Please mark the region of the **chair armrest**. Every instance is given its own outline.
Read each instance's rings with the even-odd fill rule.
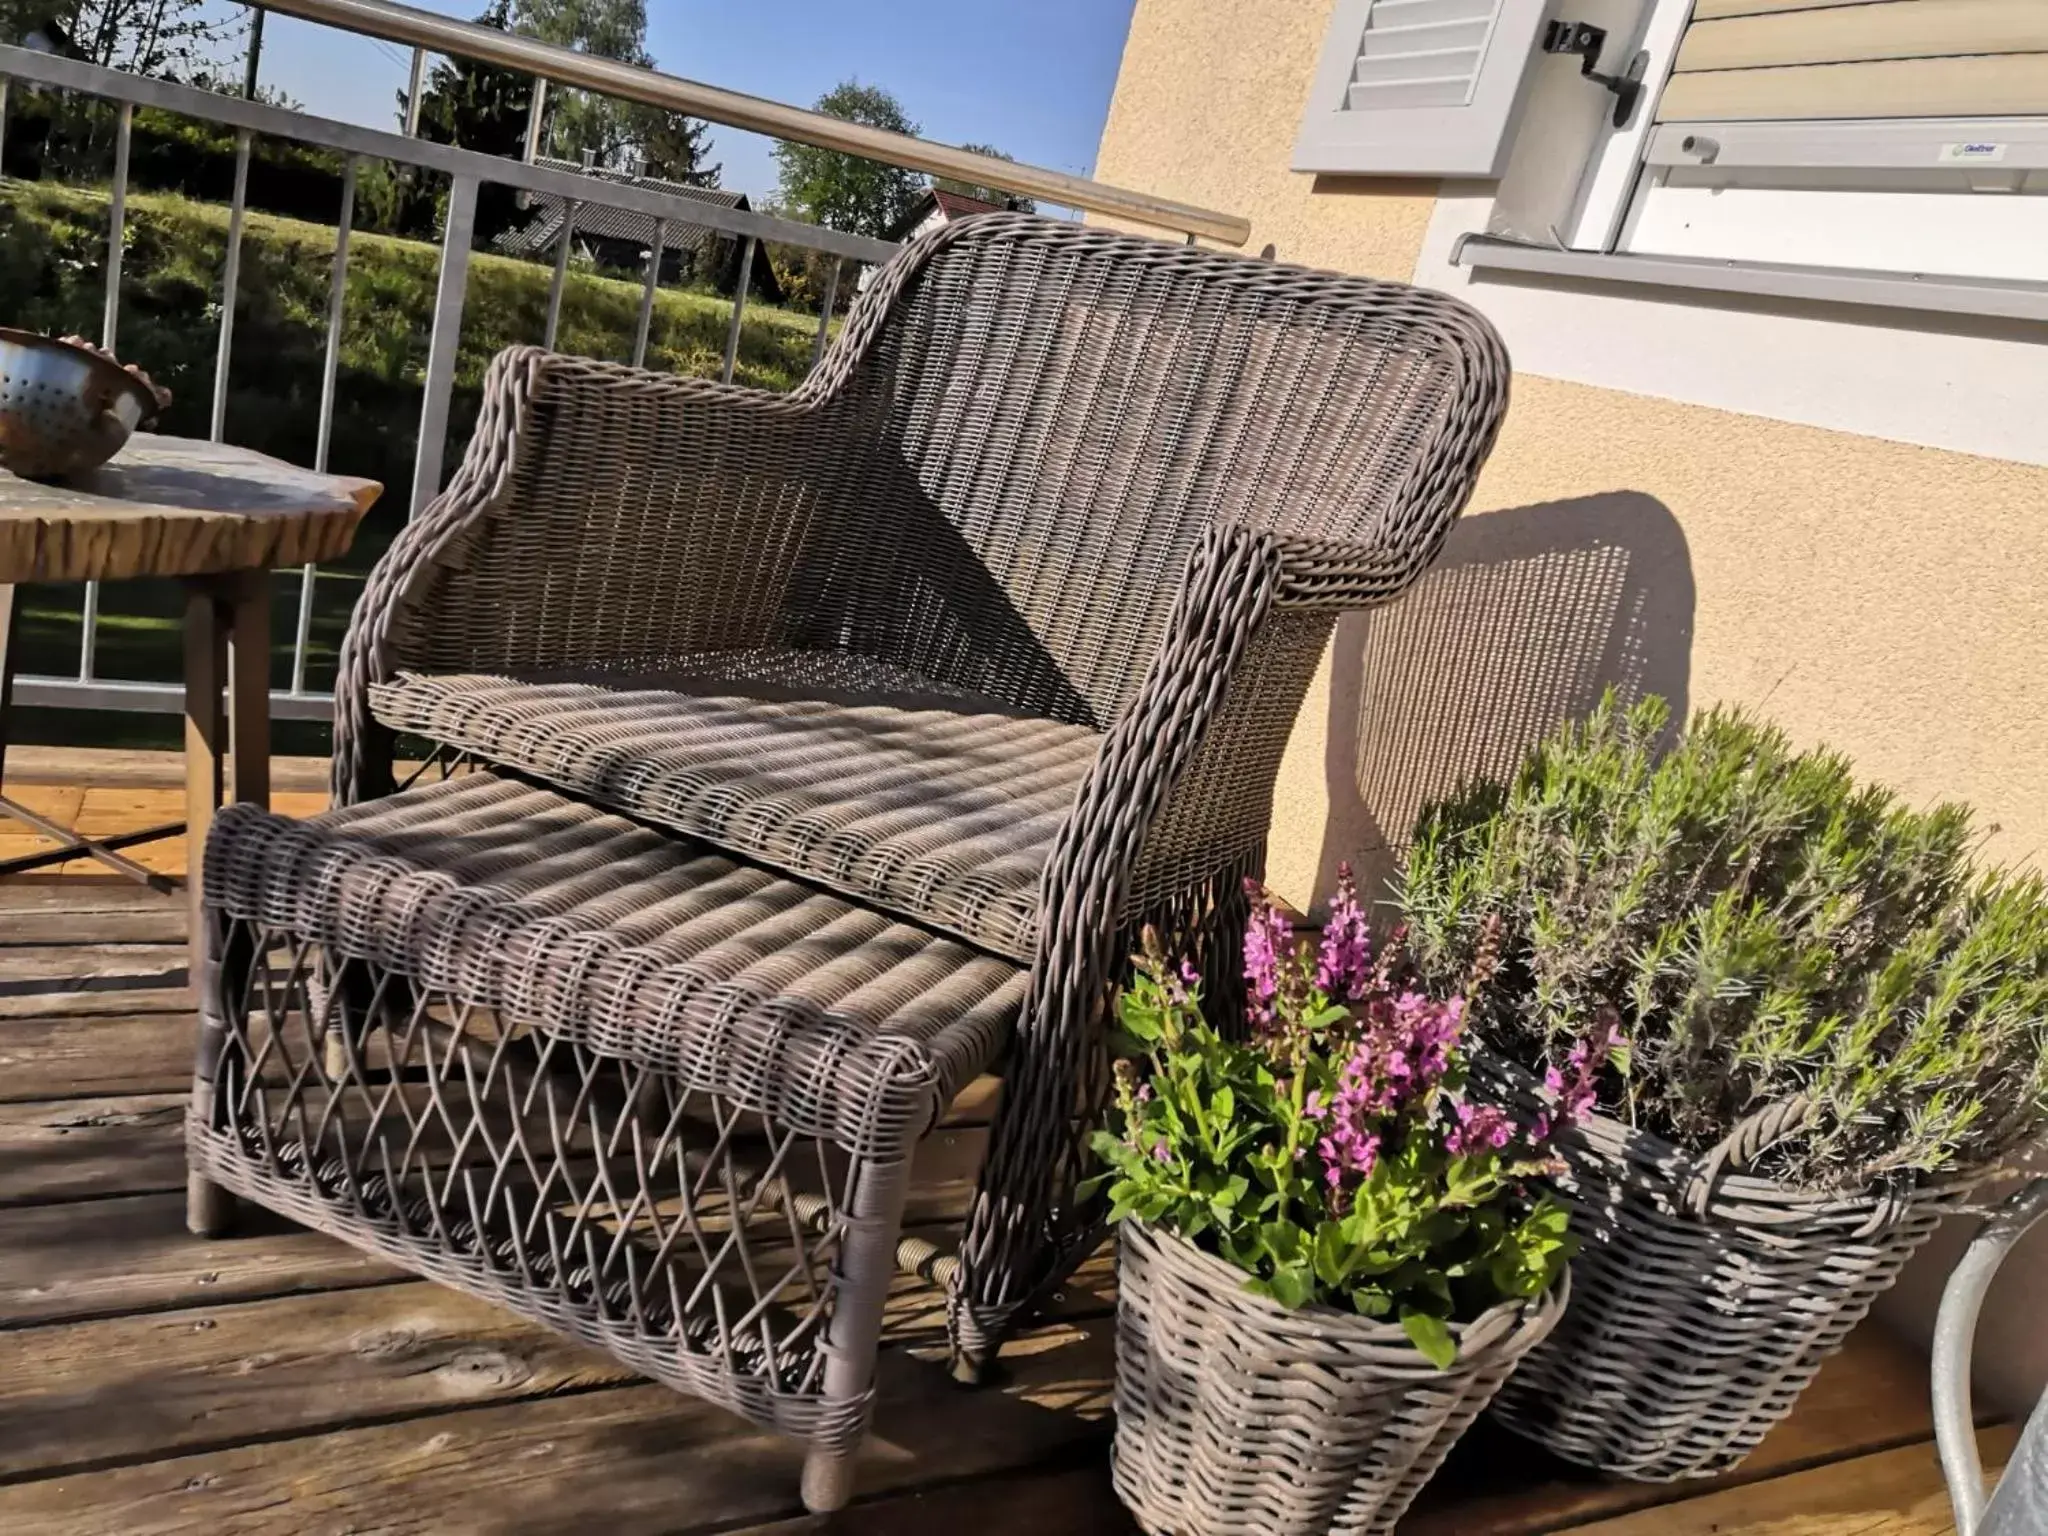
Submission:
[[[516,347],[499,354],[487,374],[482,409],[462,464],[446,489],[400,533],[372,571],[345,635],[336,690],[336,784],[353,783],[361,737],[370,730],[367,689],[401,669],[522,671],[659,668],[693,652],[774,644],[781,634],[792,573],[803,545],[831,535],[830,520],[813,519],[816,465],[846,428],[844,413],[826,409],[833,391],[821,383],[784,395]]]
[[[792,397],[517,348],[500,355],[487,380],[484,409],[460,472],[386,557],[355,621],[391,663],[441,670],[629,665],[701,649],[764,643],[776,620],[777,567],[795,556],[793,532],[805,516],[824,417],[812,397]]]

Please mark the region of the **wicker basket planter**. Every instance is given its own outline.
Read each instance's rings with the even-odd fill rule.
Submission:
[[[1596,1113],[1554,1140],[1566,1170],[1552,1182],[1582,1246],[1572,1264],[1573,1304],[1562,1322],[1525,1360],[1493,1404],[1497,1419],[1563,1458],[1612,1474],[1653,1482],[1712,1475],[1737,1465],[1792,1408],[1801,1391],[1944,1217],[1960,1209],[1975,1178],[1959,1177],[1901,1198],[1882,1193],[1821,1197],[1743,1171],[1756,1154],[1801,1117],[1797,1102],[1754,1115],[1705,1157],[1693,1158],[1661,1139]],[[1529,1079],[1508,1068],[1520,1087]]]
[[[1536,1302],[1500,1307],[1455,1331],[1461,1349],[1456,1365],[1440,1373],[1417,1352],[1399,1327],[1318,1306],[1291,1311],[1244,1291],[1240,1270],[1133,1219],[1120,1227],[1114,1480],[1119,1495],[1151,1536],[1370,1536],[1390,1530],[1460,1435],[1564,1310],[1566,1282]]]

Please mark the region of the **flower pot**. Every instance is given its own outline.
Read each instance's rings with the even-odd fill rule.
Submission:
[[[1470,1324],[1454,1325],[1460,1357],[1446,1372],[1430,1366],[1398,1326],[1319,1306],[1292,1310],[1243,1291],[1243,1272],[1179,1239],[1133,1220],[1120,1226],[1114,1479],[1118,1494],[1150,1536],[1363,1536],[1389,1531],[1463,1431],[1565,1309],[1566,1281],[1535,1302],[1499,1306]]]
[[[1551,1181],[1582,1247],[1572,1262],[1573,1304],[1562,1322],[1526,1359],[1493,1405],[1496,1419],[1565,1459],[1612,1474],[1651,1482],[1712,1475],[1737,1465],[1792,1408],[1805,1386],[1944,1217],[1960,1209],[1980,1175],[1955,1176],[1901,1196],[1885,1190],[1827,1194],[1796,1189],[1743,1170],[1802,1116],[1794,1102],[1753,1115],[1704,1157],[1692,1157],[1660,1138],[1596,1113],[1553,1139],[1564,1170]],[[1481,1059],[1474,1075],[1492,1078],[1527,1115],[1538,1110],[1531,1079],[1517,1067]]]

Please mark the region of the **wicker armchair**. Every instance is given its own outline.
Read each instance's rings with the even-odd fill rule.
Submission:
[[[446,492],[402,533],[372,575],[342,652],[334,785],[344,803],[389,791],[394,731],[412,732],[959,937],[1029,967],[1029,987],[986,1164],[952,1280],[955,1353],[977,1371],[1015,1318],[1093,1243],[1096,1214],[1074,1198],[1106,1080],[1099,1021],[1137,927],[1158,924],[1231,977],[1245,878],[1261,872],[1276,765],[1336,613],[1394,599],[1426,568],[1470,491],[1506,406],[1507,360],[1485,321],[1442,295],[1012,214],[950,224],[883,268],[818,370],[786,396],[515,348],[496,359],[469,455]]]

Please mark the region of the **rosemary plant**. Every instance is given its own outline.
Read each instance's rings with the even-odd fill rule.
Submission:
[[[1618,1018],[1630,1048],[1615,1052],[1600,1079],[1601,1108],[1695,1152],[1711,1147],[1748,1113],[1799,1095],[1811,1105],[1803,1125],[1769,1152],[1766,1172],[1802,1187],[1841,1189],[1989,1165],[2040,1134],[2048,1119],[2048,895],[2039,876],[1974,872],[1970,813],[1953,803],[1914,811],[1885,789],[1858,783],[1839,753],[1793,750],[1783,733],[1734,711],[1703,712],[1666,752],[1668,706],[1654,697],[1625,710],[1610,694],[1586,722],[1564,728],[1531,752],[1510,784],[1482,783],[1422,813],[1398,893],[1410,958],[1426,986],[1454,983],[1496,929],[1502,951],[1492,987],[1474,1000],[1473,1031],[1490,1047],[1540,1074],[1601,1020]]]

